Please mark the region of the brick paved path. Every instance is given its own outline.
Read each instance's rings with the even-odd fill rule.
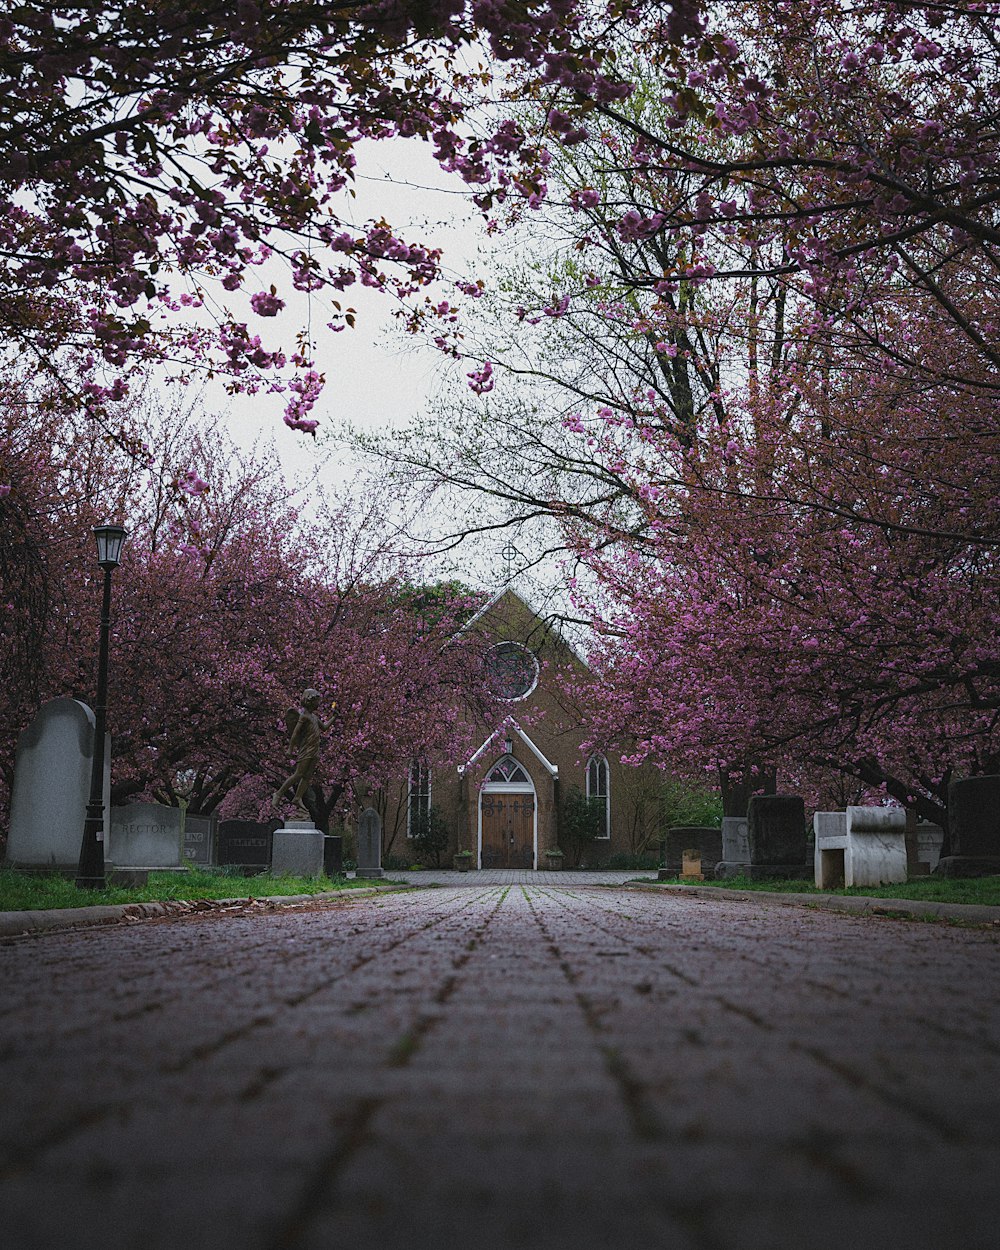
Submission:
[[[995,1250],[1000,1240],[1000,1077],[998,936],[992,933],[716,901],[546,884],[434,890],[262,914],[206,915],[6,941],[0,948],[0,1236],[6,1250],[139,1247],[340,1250],[662,1247],[703,1250],[889,1250]]]

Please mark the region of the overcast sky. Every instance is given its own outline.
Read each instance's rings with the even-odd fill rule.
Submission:
[[[266,345],[292,347],[297,332],[309,322],[317,349],[317,364],[326,375],[326,388],[313,413],[320,421],[320,432],[332,429],[345,420],[367,428],[408,423],[432,394],[444,361],[433,349],[419,349],[414,340],[399,330],[392,313],[396,301],[357,284],[344,293],[341,303],[358,309],[357,328],[334,333],[325,328],[332,314],[329,292],[314,293],[310,300],[291,289],[286,273],[261,270],[262,286],[274,281],[289,306],[270,323],[253,318],[252,331],[262,333]],[[442,248],[447,272],[464,277],[474,263],[482,232],[481,217],[471,209],[467,190],[456,177],[444,174],[431,157],[429,145],[414,140],[364,144],[359,150],[355,201],[344,197],[337,209],[359,229],[366,221],[383,215],[401,236]],[[315,465],[316,447],[312,438],[286,429],[281,418],[286,399],[281,395],[228,396],[220,384],[209,384],[205,399],[216,412],[228,412],[227,422],[236,441],[246,447],[262,436],[273,436],[281,462],[292,475]],[[339,480],[347,469],[332,464],[329,473]]]

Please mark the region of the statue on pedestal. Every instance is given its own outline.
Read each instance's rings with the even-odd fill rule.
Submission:
[[[318,764],[323,734],[327,732],[333,723],[333,715],[325,722],[316,714],[321,696],[318,690],[310,688],[303,692],[301,710],[293,708],[286,713],[285,719],[290,735],[290,749],[296,760],[295,769],[274,794],[271,804],[277,809],[284,794],[293,791],[292,800],[303,819],[309,819],[309,814],[304,802],[304,796],[310,785]],[[331,711],[336,707],[332,703]]]

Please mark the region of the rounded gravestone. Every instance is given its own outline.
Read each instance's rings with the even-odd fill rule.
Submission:
[[[95,720],[93,711],[80,701],[62,697],[45,703],[18,739],[6,857],[8,866],[74,871],[78,865],[91,781]]]

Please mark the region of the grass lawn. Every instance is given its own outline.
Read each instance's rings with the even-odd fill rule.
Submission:
[[[0,912],[60,908],[179,899],[183,900],[261,897],[306,894],[370,886],[371,881],[340,878],[316,878],[274,877],[265,874],[248,878],[240,875],[190,869],[182,873],[151,873],[147,885],[140,888],[113,887],[98,891],[78,889],[73,880],[55,875],[24,874],[8,870],[0,871]]]
[[[904,883],[880,886],[853,887],[822,891],[818,890],[812,881],[751,881],[742,876],[720,881],[706,881],[697,884],[713,887],[786,893],[819,894],[922,900],[926,901],[1000,906],[1000,876],[981,878],[920,878]],[[685,884],[678,877],[672,883]]]

